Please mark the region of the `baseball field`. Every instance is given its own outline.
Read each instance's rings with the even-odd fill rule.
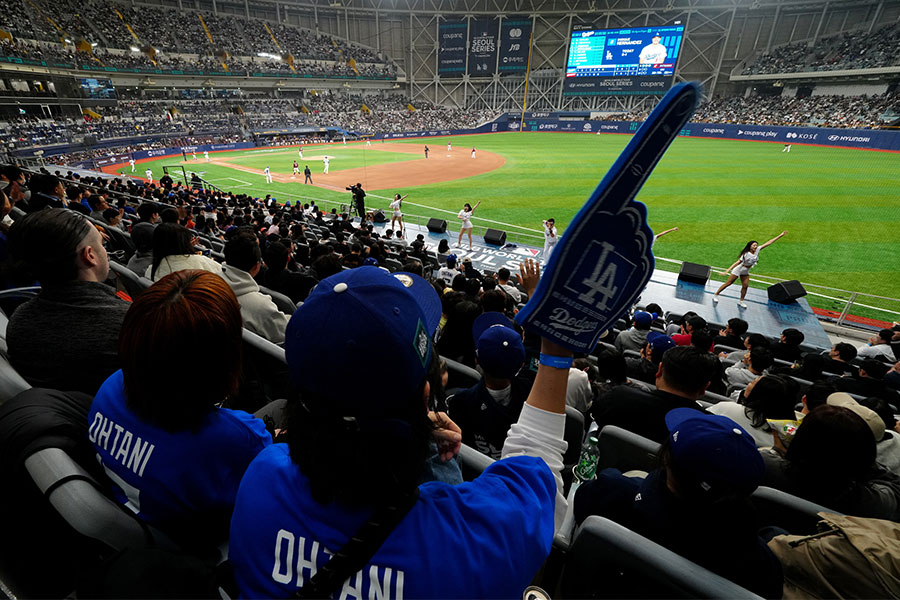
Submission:
[[[677,226],[679,230],[660,239],[653,250],[657,256],[728,267],[748,240],[766,241],[786,229],[789,235],[764,251],[754,273],[900,299],[900,279],[896,268],[900,246],[900,197],[897,182],[898,154],[892,153],[796,145],[786,154],[781,144],[690,138],[678,138],[637,197],[648,206],[650,226],[655,232]],[[156,180],[163,175],[163,165],[183,168],[222,188],[256,196],[271,194],[281,202],[316,200],[348,203],[349,194],[343,188],[359,181],[368,192],[367,208],[386,208],[393,193],[410,194],[403,206],[405,214],[446,217],[455,232],[456,214],[465,202],[483,201],[474,224],[540,235],[541,220],[553,216],[562,232],[628,141],[628,136],[531,132],[450,137],[452,149],[447,151],[448,138],[321,145],[306,146],[301,161],[295,147],[212,153],[207,163],[202,155],[154,160],[136,165],[137,177],[150,167]],[[309,164],[314,185],[304,185],[302,171]],[[266,185],[263,170],[268,165],[275,181]],[[323,156],[329,156],[329,175],[323,175]],[[292,176],[293,160],[298,159],[301,175]],[[127,164],[119,173],[131,173]]]

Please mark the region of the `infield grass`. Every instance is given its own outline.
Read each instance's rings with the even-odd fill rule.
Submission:
[[[677,226],[679,231],[661,238],[653,249],[656,255],[727,268],[750,238],[762,242],[787,229],[787,236],[763,252],[754,273],[867,293],[900,298],[900,276],[897,269],[900,234],[899,154],[795,145],[790,153],[783,153],[781,144],[690,138],[680,138],[675,141],[637,197],[648,206],[650,226],[655,232]],[[475,217],[540,230],[542,218],[554,217],[563,231],[628,141],[629,136],[528,132],[453,137],[454,151],[467,152],[473,147],[502,154],[507,160],[502,168],[481,175],[437,184],[370,192],[367,207],[387,207],[387,198],[396,191],[411,194],[404,204],[404,213],[445,217],[456,232],[456,213],[465,202],[483,201]],[[313,198],[347,203],[347,194],[302,185],[302,176],[294,183],[265,185],[261,176],[212,165],[195,164],[205,178],[227,190],[261,196],[271,192],[281,201]],[[383,162],[418,159],[421,155],[366,151],[362,144],[305,147],[304,156],[332,155],[331,172]],[[290,174],[296,149],[272,152],[246,151],[212,154],[215,158],[260,169],[268,163],[273,172]],[[137,165],[138,175],[149,165],[158,179],[163,164],[181,164],[180,157]],[[444,138],[401,141],[443,150]],[[319,160],[312,173],[322,172]]]

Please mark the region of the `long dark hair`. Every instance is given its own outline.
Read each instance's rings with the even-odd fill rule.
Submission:
[[[756,382],[750,394],[743,397],[745,407],[744,412],[746,417],[751,420],[751,425],[755,428],[760,428],[764,426],[767,419],[794,419],[795,395],[787,378],[775,375],[766,375]]]
[[[464,208],[468,210],[470,213],[472,210],[471,206],[469,203],[465,203]]]
[[[744,254],[751,251],[751,246],[755,243],[759,243],[755,240],[750,240],[741,251],[738,256],[738,258],[742,258]]]
[[[151,279],[155,278],[157,270],[163,259],[169,256],[191,254],[195,251],[191,243],[192,233],[183,226],[172,223],[163,223],[156,227],[153,234],[153,257],[151,273]]]

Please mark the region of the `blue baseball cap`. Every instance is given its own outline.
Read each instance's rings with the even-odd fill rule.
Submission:
[[[457,255],[455,254],[450,254],[446,256],[446,261],[449,267],[450,263],[455,264],[457,261]]]
[[[368,257],[364,260],[363,264],[367,266],[378,266],[378,263],[379,264],[377,259],[373,257]]]
[[[727,417],[708,414],[689,408],[678,408],[668,412],[665,418],[666,426],[670,433],[669,437],[672,460],[677,467],[680,485],[695,486],[692,491],[705,495],[720,496],[740,494],[750,495],[762,482],[765,474],[765,464],[752,436],[738,424]]]
[[[435,290],[427,281],[413,274],[401,272],[391,274],[377,267],[363,266],[336,274],[321,281],[293,315],[286,329],[285,353],[291,381],[300,391],[327,399],[330,412],[363,421],[379,419],[408,410],[410,401],[419,393],[430,366],[432,347],[431,341],[441,317],[441,301]],[[382,379],[389,373],[394,374],[388,384]]]
[[[673,339],[669,336],[656,331],[650,331],[647,337],[647,341],[650,345],[654,353],[655,358],[659,358],[665,351],[676,346],[676,344]]]
[[[648,327],[652,324],[656,317],[655,313],[651,313],[644,311],[636,311],[633,316],[633,321],[637,324],[643,327]]]
[[[485,312],[474,320],[472,329],[478,363],[487,374],[500,378],[509,379],[515,376],[522,366],[525,360],[525,350],[521,336],[513,327],[512,321],[500,312]]]

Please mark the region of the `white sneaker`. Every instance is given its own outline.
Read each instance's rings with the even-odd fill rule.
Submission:
[[[716,304],[718,304],[719,300],[718,296],[714,295],[712,299],[712,303],[715,305]]]
[[[739,307],[744,308],[748,308],[748,306],[745,302],[741,301],[739,301],[738,304]]]

